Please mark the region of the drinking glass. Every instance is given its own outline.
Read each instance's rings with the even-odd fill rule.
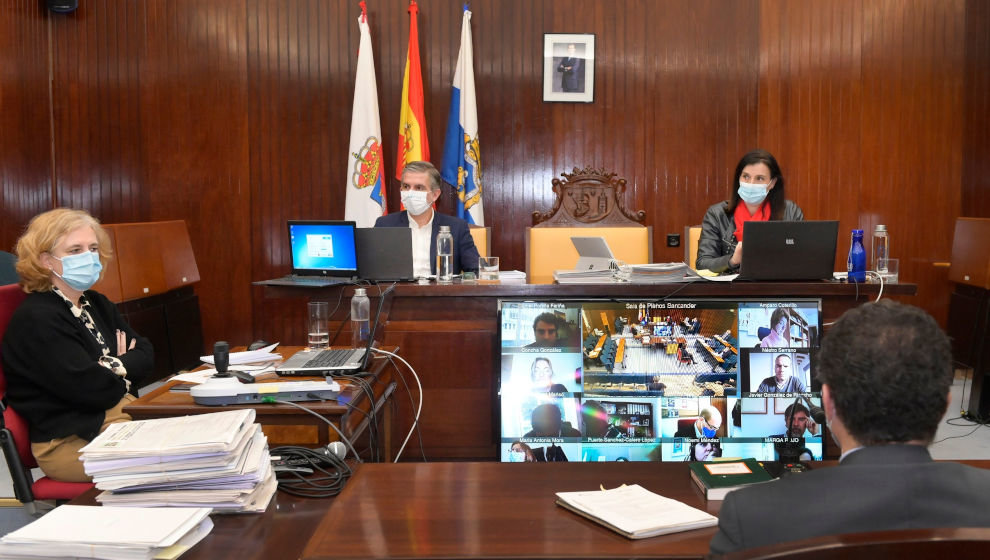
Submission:
[[[308,348],[319,349],[327,348],[329,344],[329,332],[328,328],[329,316],[329,302],[318,301],[318,302],[308,302]]]
[[[496,283],[499,279],[499,257],[489,256],[483,256],[479,258],[479,283]]]

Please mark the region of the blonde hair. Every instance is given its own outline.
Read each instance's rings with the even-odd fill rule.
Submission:
[[[84,210],[58,208],[35,216],[29,223],[27,229],[17,242],[15,250],[17,257],[16,270],[20,278],[20,285],[25,292],[42,292],[51,290],[52,286],[51,276],[52,271],[41,263],[41,256],[46,253],[50,253],[65,235],[83,226],[92,227],[99,244],[99,258],[104,270],[112,256],[112,250],[109,236],[97,220]]]

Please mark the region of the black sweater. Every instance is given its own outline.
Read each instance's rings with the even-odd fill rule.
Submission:
[[[15,312],[8,326],[2,342],[3,369],[7,380],[7,402],[29,422],[31,442],[43,442],[73,434],[90,441],[99,433],[107,410],[115,406],[126,392],[124,379],[98,363],[103,351],[100,345],[57,293],[49,291],[31,293]],[[125,367],[134,392],[139,384],[153,369],[153,350],[149,340],[139,336],[123,319],[114,304],[96,291],[86,291],[85,296],[90,302],[89,312],[112,353],[116,351],[116,329],[127,333],[127,344],[136,339],[135,348],[118,357]]]

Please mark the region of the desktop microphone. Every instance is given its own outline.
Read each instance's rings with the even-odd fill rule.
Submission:
[[[229,354],[229,344],[225,341],[219,341],[215,343],[213,351],[214,362],[217,373],[224,377],[228,376]]]

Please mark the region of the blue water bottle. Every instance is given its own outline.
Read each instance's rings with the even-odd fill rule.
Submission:
[[[852,229],[852,240],[847,260],[848,282],[863,283],[866,279],[866,252],[863,245],[863,229]]]

